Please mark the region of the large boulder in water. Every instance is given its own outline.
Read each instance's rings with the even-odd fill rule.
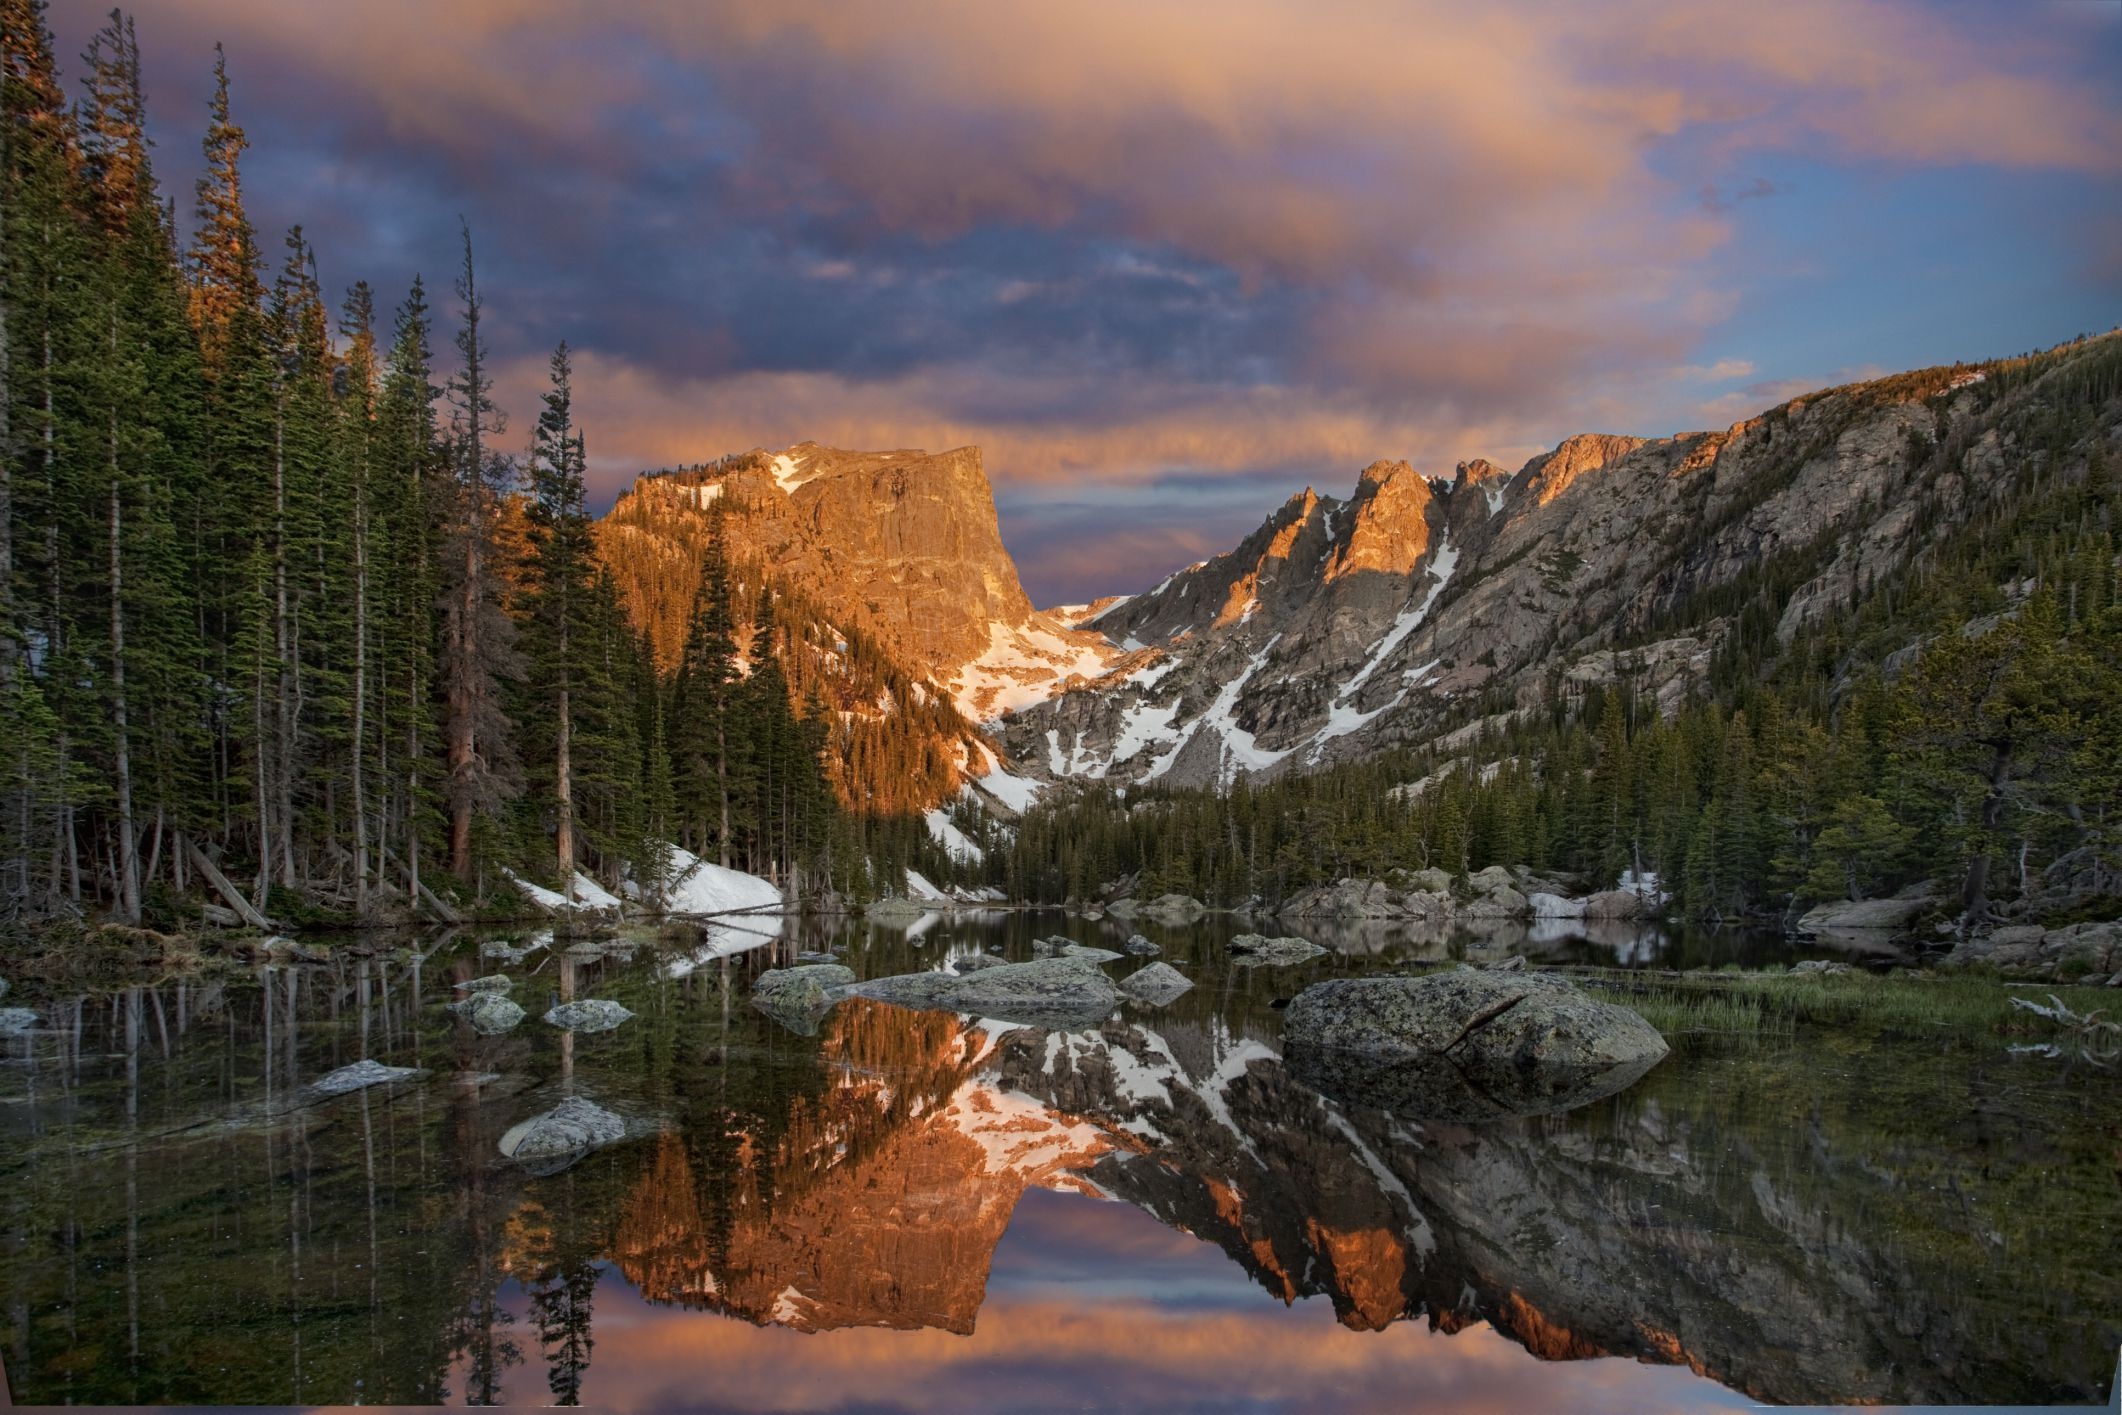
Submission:
[[[620,1117],[584,1098],[568,1097],[555,1108],[516,1125],[503,1135],[498,1145],[503,1155],[541,1175],[556,1173],[597,1148],[615,1143],[624,1137],[626,1127]]]
[[[1170,965],[1159,961],[1140,969],[1119,982],[1120,991],[1136,1001],[1160,1007],[1166,1005],[1193,987],[1193,982]]]
[[[320,1077],[307,1088],[311,1097],[321,1099],[347,1094],[373,1086],[393,1083],[424,1075],[422,1069],[386,1066],[371,1059],[364,1060],[339,1068]]]
[[[1234,963],[1240,966],[1284,966],[1304,962],[1325,954],[1328,949],[1298,937],[1269,937],[1256,934],[1240,934],[1230,940]]]
[[[593,1033],[611,1030],[635,1015],[631,1011],[615,1001],[600,999],[585,999],[561,1004],[550,1009],[544,1016],[546,1023],[574,1032]]]
[[[1066,1027],[1095,1025],[1111,1013],[1120,996],[1117,986],[1095,963],[1081,958],[1059,957],[985,968],[964,976],[941,972],[916,973],[869,980],[840,990],[841,996],[859,996],[915,1008],[955,1011],[1043,1026]]]
[[[1139,908],[1140,914],[1160,923],[1176,926],[1194,922],[1205,916],[1206,908],[1199,900],[1182,894],[1169,893]]]
[[[449,1011],[465,1017],[476,1032],[483,1036],[490,1036],[511,1030],[525,1017],[524,1008],[496,991],[482,990],[448,1006]]]
[[[1421,977],[1339,978],[1316,984],[1297,995],[1285,1014],[1288,1066],[1299,1079],[1336,1099],[1436,1120],[1472,1122],[1565,1111],[1617,1093],[1641,1077],[1669,1052],[1664,1039],[1636,1012],[1583,994],[1565,979],[1546,974],[1463,969]]]
[[[795,1031],[807,1035],[814,1034],[818,1021],[840,996],[839,990],[856,979],[852,970],[842,964],[826,963],[768,970],[755,980],[751,999],[753,1006]]]

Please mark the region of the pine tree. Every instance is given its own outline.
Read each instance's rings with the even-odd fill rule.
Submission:
[[[463,264],[457,287],[463,317],[456,343],[462,363],[446,389],[453,411],[450,433],[454,471],[451,550],[444,562],[442,668],[444,682],[451,868],[460,880],[470,880],[473,869],[474,814],[489,817],[520,790],[518,761],[501,698],[503,681],[521,676],[522,664],[514,643],[514,627],[501,602],[496,497],[513,481],[514,467],[491,444],[506,425],[492,398],[469,227],[463,230]]]

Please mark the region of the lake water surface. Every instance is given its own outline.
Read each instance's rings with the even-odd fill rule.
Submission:
[[[1687,1043],[1623,1095],[1568,1114],[1467,1129],[1326,1101],[1282,1069],[1278,1003],[1322,976],[1513,952],[1605,966],[1714,966],[1786,959],[1776,939],[1652,933],[1422,937],[1352,929],[1314,935],[1336,951],[1297,969],[1234,967],[1227,920],[1146,932],[1198,986],[1164,1009],[1128,1004],[1100,1029],[1065,1033],[850,1001],[802,1035],[749,1007],[749,977],[802,951],[839,947],[861,977],[935,966],[975,948],[1027,958],[1035,935],[1117,946],[1132,927],[1014,912],[883,925],[808,922],[770,940],[718,927],[703,946],[573,959],[543,947],[510,964],[479,955],[495,932],[367,938],[318,965],[79,997],[19,989],[41,1026],[0,1045],[0,1350],[13,1399],[39,1403],[414,1403],[500,1400],[724,1409],[1705,1410],[1769,1402],[2102,1403],[2110,1393],[2122,1320],[2122,1080],[2080,1063],[2010,1054],[2001,1038],[1809,1032],[1746,1043]],[[501,1156],[502,1134],[573,1093],[625,1116],[630,1137],[556,1174],[535,1175]],[[489,1039],[444,1010],[455,982],[500,970],[531,1017]],[[423,1070],[416,1080],[305,1105],[301,1087],[361,1057]],[[567,1035],[537,1017],[561,995],[618,999],[638,1015],[608,1034]]]

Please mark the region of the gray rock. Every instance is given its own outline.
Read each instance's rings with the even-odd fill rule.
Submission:
[[[1845,900],[1820,904],[1801,917],[1796,926],[1799,932],[1815,936],[1832,936],[1860,932],[1893,932],[1905,929],[1921,914],[1932,906],[1933,901],[1926,898],[1913,899]]]
[[[900,975],[856,983],[842,990],[842,995],[864,997],[920,1009],[957,1011],[1045,1026],[1095,1025],[1111,1012],[1120,997],[1117,985],[1094,964],[1078,958],[1051,958],[981,969],[968,976],[936,972]]]
[[[867,917],[883,922],[909,923],[930,911],[925,906],[895,895],[872,902],[865,911]]]
[[[420,1069],[385,1066],[371,1059],[365,1059],[325,1074],[306,1088],[316,1098],[327,1098],[346,1094],[373,1086],[405,1080],[424,1074]]]
[[[494,991],[480,991],[449,1005],[449,1010],[465,1017],[476,1032],[483,1036],[497,1035],[512,1029],[522,1021],[525,1015],[524,1009],[512,1000]]]
[[[811,964],[825,964],[835,962],[837,955],[830,951],[807,950],[798,953],[797,958],[800,963]]]
[[[1328,950],[1305,939],[1294,937],[1268,937],[1256,934],[1240,934],[1230,940],[1234,963],[1240,966],[1285,966],[1303,962],[1325,954]]]
[[[1072,943],[1060,951],[1059,957],[1073,958],[1100,964],[1120,959],[1127,955],[1113,950]]]
[[[1031,947],[1034,958],[1046,958],[1062,956],[1067,949],[1075,946],[1074,941],[1064,936],[1056,935],[1033,940]]]
[[[1000,956],[984,953],[975,953],[960,957],[952,961],[951,967],[961,975],[984,969],[1000,966],[1006,966],[1006,960]]]
[[[560,1171],[596,1149],[618,1142],[625,1136],[625,1123],[615,1114],[581,1097],[568,1097],[553,1109],[513,1126],[500,1140],[501,1154],[541,1175]]]
[[[1544,892],[1534,892],[1527,896],[1529,910],[1533,918],[1554,919],[1579,918],[1585,917],[1587,901]]]
[[[1639,918],[1643,913],[1643,901],[1636,893],[1616,890],[1596,893],[1583,900],[1583,917],[1588,919],[1621,920]]]
[[[1323,1093],[1347,1102],[1461,1123],[1564,1111],[1616,1093],[1642,1076],[1668,1053],[1666,1042],[1642,1017],[1625,1008],[1591,998],[1563,979],[1548,974],[1461,969],[1422,977],[1341,978],[1315,984],[1298,995],[1284,1016],[1291,1074]]]
[[[854,982],[855,974],[848,967],[835,963],[819,963],[787,968],[778,968],[761,973],[753,983],[752,1001],[755,1006],[771,1013],[798,1012],[820,1012],[830,1007],[836,990]]]
[[[1140,934],[1134,934],[1126,941],[1125,950],[1128,954],[1142,956],[1153,956],[1161,954],[1161,946]]]
[[[1155,921],[1169,925],[1181,925],[1197,921],[1206,914],[1206,907],[1198,900],[1186,895],[1171,893],[1162,896],[1141,908],[1140,912]]]
[[[1406,911],[1399,897],[1383,881],[1344,879],[1333,884],[1319,886],[1300,892],[1285,902],[1277,912],[1285,918],[1316,917],[1342,919],[1386,918],[1400,916]]]
[[[1499,865],[1492,865],[1468,875],[1468,885],[1473,892],[1479,894],[1493,893],[1503,889],[1517,892],[1517,881],[1507,868]]]
[[[5,978],[0,976],[0,998],[4,998],[11,989],[11,983]]]
[[[1448,895],[1452,887],[1452,877],[1448,872],[1439,868],[1432,867],[1405,872],[1406,887],[1409,891]]]
[[[635,1015],[616,1001],[600,999],[584,999],[555,1006],[545,1014],[543,1020],[549,1024],[574,1032],[591,1033],[611,1030]]]
[[[36,1026],[39,1020],[38,1014],[32,1009],[16,1007],[0,1008],[0,1034],[12,1034],[21,1032]]]
[[[1193,982],[1170,965],[1160,961],[1152,963],[1131,974],[1119,983],[1120,990],[1135,1001],[1163,1007],[1193,986]]]
[[[1504,885],[1479,894],[1458,905],[1456,912],[1461,917],[1472,919],[1525,918],[1530,912],[1526,896],[1510,885]]]
[[[1843,962],[1815,959],[1799,961],[1790,970],[1791,975],[1828,975],[1845,974],[1851,971],[1850,965]]]
[[[1108,903],[1105,907],[1105,911],[1109,916],[1124,921],[1134,919],[1142,909],[1138,902],[1130,898],[1122,898]]]
[[[455,990],[461,992],[504,992],[512,990],[514,984],[512,979],[504,975],[494,974],[456,983]]]

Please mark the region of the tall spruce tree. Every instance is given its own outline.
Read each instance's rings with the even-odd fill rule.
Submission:
[[[461,881],[472,877],[475,815],[488,818],[520,790],[520,774],[511,728],[502,704],[502,683],[522,674],[514,626],[503,605],[496,500],[514,482],[514,466],[493,445],[506,423],[493,401],[469,225],[463,228],[463,262],[457,285],[461,322],[456,341],[461,363],[445,390],[452,409],[450,437],[454,477],[450,551],[445,558],[441,667],[444,686],[450,866]]]

